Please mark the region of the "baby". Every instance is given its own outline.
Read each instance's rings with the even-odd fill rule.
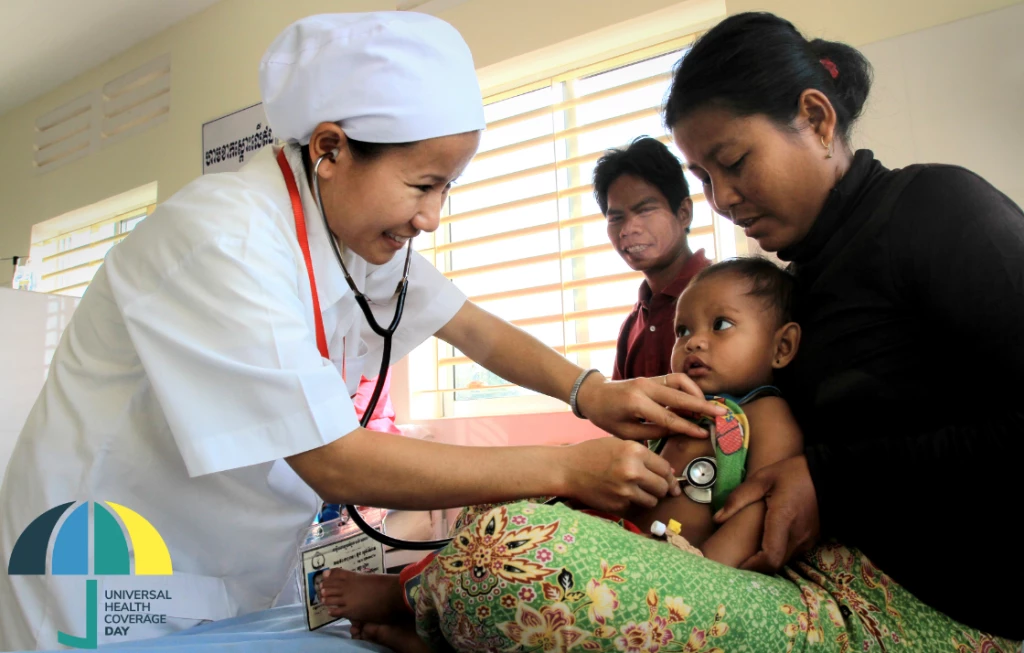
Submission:
[[[717,451],[711,439],[676,437],[667,440],[661,453],[676,470],[682,470],[696,457],[717,457],[720,478],[730,456],[745,457],[736,478],[802,452],[802,437],[790,410],[773,385],[775,371],[788,365],[797,354],[801,328],[791,320],[792,276],[762,258],[739,258],[712,265],[696,276],[678,300],[675,321],[676,340],[671,357],[672,372],[687,374],[708,397],[727,398],[742,410],[746,438],[750,448],[743,452],[738,430],[730,436],[734,439]],[[763,532],[764,502],[749,506],[715,530],[711,504],[695,502],[685,495],[663,499],[655,509],[633,510],[627,517],[645,532],[654,520],[666,523],[672,518],[683,526],[680,533],[707,557],[735,568],[759,550]],[[714,506],[719,507],[733,487],[715,487]]]
[[[720,473],[727,464],[740,464],[733,472],[733,487],[719,487],[724,473],[713,491],[714,503],[699,502],[686,495],[663,499],[655,509],[633,509],[626,518],[645,533],[655,519],[666,524],[671,518],[681,524],[681,535],[710,559],[735,567],[759,551],[766,505],[762,502],[749,506],[715,529],[712,506],[718,506],[745,474],[800,453],[803,439],[792,415],[773,384],[775,371],[788,365],[797,354],[801,328],[791,320],[792,276],[763,258],[744,258],[725,261],[711,266],[696,276],[678,300],[675,321],[676,340],[671,357],[672,372],[687,374],[707,396],[729,401],[734,412],[729,423],[722,422],[711,434],[720,440],[673,437],[664,441],[661,453],[676,470],[683,470],[696,457],[716,457]],[[398,651],[427,651],[426,645],[417,638],[399,576],[358,574],[332,569],[323,583],[323,603],[334,607],[330,613],[353,619],[352,637],[372,640]]]

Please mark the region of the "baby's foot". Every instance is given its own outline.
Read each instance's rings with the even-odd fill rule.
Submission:
[[[388,574],[363,574],[340,569],[331,569],[324,573],[321,595],[323,604],[329,607],[328,613],[333,617],[345,617],[351,620],[389,623],[408,613],[398,575]]]
[[[426,643],[422,641],[416,632],[412,620],[408,619],[398,624],[364,623],[360,625],[358,638],[353,632],[353,638],[372,642],[382,645],[398,653],[429,653],[430,650]]]

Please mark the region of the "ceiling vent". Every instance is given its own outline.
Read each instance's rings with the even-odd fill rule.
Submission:
[[[134,135],[166,120],[169,116],[171,95],[171,61],[168,53],[70,102],[39,117],[35,123],[36,133],[33,162],[38,172],[46,172],[86,156],[102,148]]]

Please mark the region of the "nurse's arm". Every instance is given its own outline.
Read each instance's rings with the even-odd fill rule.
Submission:
[[[327,445],[286,459],[298,475],[328,503],[353,503],[408,510],[456,507],[478,503],[512,500],[530,496],[557,495],[566,491],[565,481],[558,473],[557,449],[538,447],[511,448],[506,451],[488,448],[447,445],[359,428]]]
[[[567,447],[480,447],[447,445],[359,428],[331,443],[286,459],[298,475],[329,503],[351,503],[397,509],[424,510],[552,496],[575,498],[600,510],[619,511],[631,504],[652,506],[668,492],[678,493],[678,485],[668,482],[672,477],[668,463],[641,444],[603,437]]]
[[[590,374],[580,388],[576,402],[582,414],[601,428],[626,439],[636,440],[657,439],[675,432],[705,438],[707,432],[667,408],[709,415],[725,414],[721,406],[704,400],[703,394],[691,379],[681,374],[671,374],[663,377],[610,381],[598,372]],[[582,369],[526,332],[467,301],[454,317],[436,333],[437,337],[454,346],[480,365],[513,383],[567,402],[572,388]]]

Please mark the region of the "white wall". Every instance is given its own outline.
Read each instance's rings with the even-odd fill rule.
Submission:
[[[45,380],[55,348],[79,301],[77,298],[57,296],[0,288],[0,360],[3,364],[0,374],[0,480],[1,484],[15,442]]]
[[[917,162],[934,162],[958,164],[981,175],[1024,207],[1024,59],[1024,3],[861,47],[875,68],[876,80],[864,114],[853,136],[856,147],[869,147],[888,168],[901,167]]]
[[[0,252],[0,257],[28,254],[32,225],[156,181],[161,202],[202,172],[201,124],[259,102],[258,63],[267,46],[284,27],[303,16],[326,12],[366,11],[394,9],[394,0],[223,0],[171,27],[38,98],[0,116]],[[33,166],[35,119],[167,53],[171,58],[171,103],[167,121],[56,169],[39,174]],[[0,285],[9,285],[11,266],[0,265]]]

